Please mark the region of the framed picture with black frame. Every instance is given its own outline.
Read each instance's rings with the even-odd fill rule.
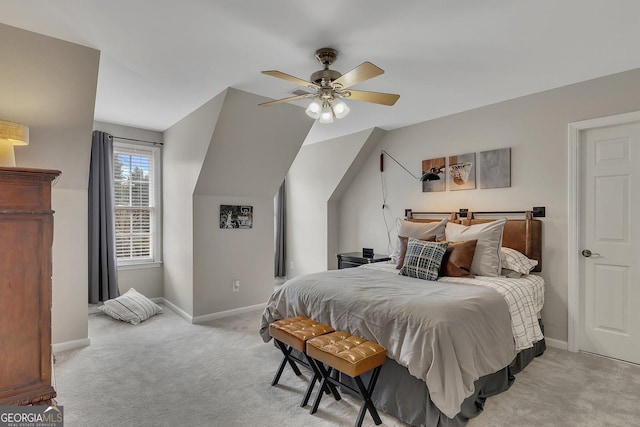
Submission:
[[[250,229],[253,225],[253,206],[237,205],[220,205],[220,229]]]

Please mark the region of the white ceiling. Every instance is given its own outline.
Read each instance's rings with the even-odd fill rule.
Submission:
[[[373,127],[392,129],[532,93],[640,67],[638,51],[640,0],[409,0],[393,2],[380,0],[355,1],[329,0],[314,2],[295,0],[136,0],[0,0],[0,22],[101,50],[95,120],[163,131],[229,86],[276,99],[290,96],[295,85],[260,74],[261,70],[276,69],[305,79],[321,67],[312,56],[317,48],[328,46],[338,49],[339,57],[332,67],[343,73],[368,60],[385,70],[385,74],[353,88],[401,94],[401,98],[393,108],[351,101],[351,115],[330,125],[314,124],[306,142],[311,143]]]

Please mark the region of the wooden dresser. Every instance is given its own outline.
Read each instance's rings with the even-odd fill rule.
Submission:
[[[60,175],[60,171],[19,168],[0,168],[0,405],[47,404],[57,395],[51,383],[51,327],[53,212],[51,208],[51,183]]]

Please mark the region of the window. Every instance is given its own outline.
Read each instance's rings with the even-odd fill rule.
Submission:
[[[117,259],[119,265],[156,262],[160,261],[159,251],[160,243],[159,221],[160,215],[159,195],[160,191],[159,156],[159,149],[142,147],[128,144],[116,143],[114,147],[113,169],[114,173],[116,252]]]

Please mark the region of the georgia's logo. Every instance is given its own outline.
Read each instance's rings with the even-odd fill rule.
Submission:
[[[59,414],[61,414],[61,413],[60,409],[56,406],[50,406],[42,413],[45,414],[50,411],[55,411]]]

